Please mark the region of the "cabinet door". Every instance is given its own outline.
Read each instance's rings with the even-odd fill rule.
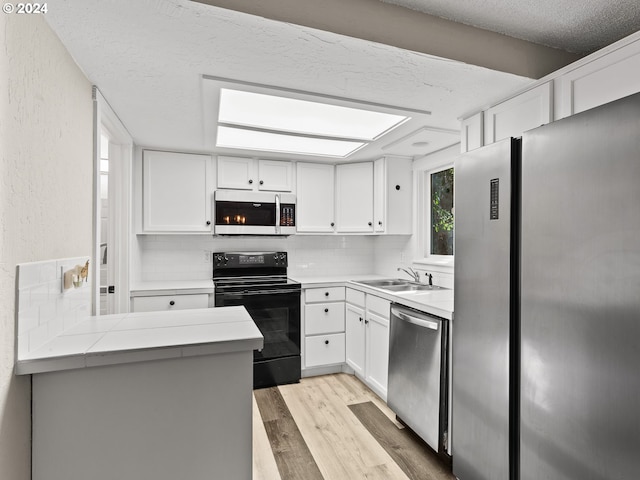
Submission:
[[[386,401],[388,380],[389,342],[389,320],[372,312],[368,312],[366,322],[366,367],[365,380],[367,384]]]
[[[320,233],[334,232],[334,172],[335,168],[333,165],[309,163],[297,163],[297,232]]]
[[[333,302],[331,303],[322,303],[305,305],[305,335],[312,335],[345,332],[345,309],[344,302]]]
[[[250,158],[218,156],[217,161],[217,184],[218,188],[222,188],[248,190],[252,190],[256,179],[254,177],[254,160]]]
[[[561,76],[557,81],[559,85],[560,104],[559,111],[556,115],[556,120],[599,106],[640,91],[640,47],[639,42],[634,42],[592,61]]]
[[[384,233],[386,225],[386,220],[385,216],[386,210],[387,193],[386,188],[386,158],[382,158],[374,161],[374,232],[379,233]]]
[[[481,147],[484,141],[483,136],[483,112],[479,112],[474,115],[461,121],[461,152],[464,153]]]
[[[208,181],[211,159],[208,155],[185,154],[154,151],[143,151],[143,231],[148,232],[211,232],[210,215],[211,205]]]
[[[516,137],[526,131],[548,123],[552,121],[552,82],[547,82],[517,96],[488,109],[486,113],[487,117],[485,124],[485,145],[491,144],[511,136]]]
[[[275,191],[290,192],[292,189],[292,175],[293,171],[292,162],[284,161],[258,160],[258,189],[266,191]]]
[[[374,174],[374,228],[376,233],[395,234],[412,234],[412,192],[413,182],[412,159],[404,157],[385,157],[375,161]]]
[[[365,339],[364,310],[346,303],[345,317],[346,335],[346,363],[362,378],[364,377],[365,353]]]
[[[337,183],[336,181],[337,190],[336,194],[337,200],[337,232],[373,232],[373,161],[364,163],[344,164],[336,166]]]
[[[164,295],[154,296],[132,297],[131,307],[133,312],[142,312],[161,311],[178,310],[202,308],[208,308],[209,298],[209,294],[187,294],[185,295]]]

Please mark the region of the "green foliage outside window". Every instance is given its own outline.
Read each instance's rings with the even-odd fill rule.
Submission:
[[[454,169],[450,168],[433,174],[431,174],[431,254],[438,255],[453,255],[454,221],[453,206],[454,208]]]

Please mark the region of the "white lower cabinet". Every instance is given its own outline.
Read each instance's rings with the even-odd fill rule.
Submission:
[[[306,359],[305,363],[306,367],[314,367],[321,366],[344,363],[345,359],[345,333],[336,333],[338,334],[318,335],[305,338],[305,349]]]
[[[201,308],[207,308],[209,303],[209,294],[178,294],[176,295],[163,295],[151,296],[131,297],[131,312],[137,312],[163,311]]]
[[[305,368],[339,365],[345,362],[345,311],[344,307],[345,293],[345,287],[329,287],[325,288],[314,288],[306,289],[304,293],[304,364]]]
[[[364,309],[351,304],[347,303],[345,309],[346,313],[345,317],[346,327],[346,362],[354,371],[359,377],[364,378],[365,366],[365,325],[364,320],[365,316]]]
[[[351,289],[347,289],[347,302],[345,308],[346,338],[346,362],[363,381],[386,402],[388,378],[390,302],[385,299]]]

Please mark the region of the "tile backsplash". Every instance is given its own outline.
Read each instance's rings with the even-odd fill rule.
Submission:
[[[60,333],[84,319],[91,314],[91,290],[89,282],[83,282],[80,287],[63,290],[62,274],[78,265],[84,265],[88,257],[69,258],[21,264],[17,265],[16,306],[17,357],[20,358],[35,350]]]
[[[137,239],[140,253],[140,280],[145,281],[204,279],[211,278],[212,263],[206,252],[237,251],[287,251],[289,255],[289,274],[293,276],[300,275],[318,276],[374,273],[374,246],[375,238],[371,236],[310,236],[298,235],[287,237],[211,237],[199,236],[139,235]]]

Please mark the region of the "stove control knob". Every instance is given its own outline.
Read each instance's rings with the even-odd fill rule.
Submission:
[[[284,262],[285,260],[286,262],[286,253],[280,253],[280,260]]]
[[[227,264],[229,260],[229,258],[225,255],[223,259],[224,263],[224,265],[228,265]]]

